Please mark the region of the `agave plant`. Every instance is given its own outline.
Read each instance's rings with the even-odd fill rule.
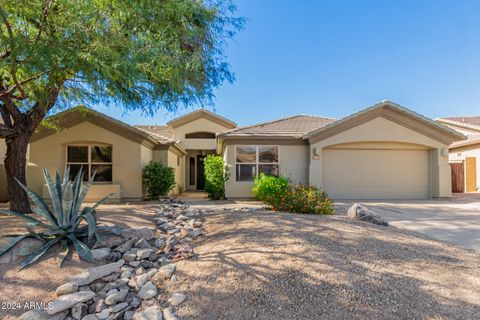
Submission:
[[[51,206],[47,205],[46,201],[36,193],[18,181],[17,182],[24,189],[35,206],[32,208],[33,213],[44,219],[37,219],[32,215],[19,213],[4,209],[0,209],[0,213],[19,217],[27,221],[26,228],[29,233],[9,236],[15,236],[0,249],[0,256],[8,251],[25,238],[33,238],[43,241],[43,245],[28,255],[20,264],[20,270],[36,261],[54,245],[59,243],[61,248],[59,264],[60,266],[68,254],[71,243],[81,259],[92,262],[93,258],[90,248],[100,239],[99,233],[108,232],[119,233],[120,228],[101,226],[97,225],[97,221],[95,209],[110,197],[113,193],[107,196],[90,207],[86,206],[81,210],[81,206],[92,183],[95,176],[95,172],[87,183],[83,183],[84,171],[80,170],[72,182],[69,178],[70,168],[66,167],[63,178],[56,172],[55,182],[46,169],[42,170],[51,200]],[[36,231],[37,227],[41,229]]]

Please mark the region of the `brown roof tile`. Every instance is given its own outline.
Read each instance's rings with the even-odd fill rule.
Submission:
[[[283,136],[295,138],[300,138],[305,134],[321,127],[335,121],[335,119],[309,115],[296,115],[272,121],[249,126],[241,127],[224,132],[219,135],[223,137],[232,136]]]
[[[156,125],[134,125],[134,127],[147,133],[153,138],[160,142],[173,142],[174,140],[174,133],[172,128],[168,126]]]
[[[447,117],[441,118],[448,120],[462,123],[467,124],[480,126],[480,116],[463,116],[458,117]]]

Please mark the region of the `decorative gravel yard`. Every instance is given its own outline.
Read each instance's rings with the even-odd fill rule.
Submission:
[[[230,206],[216,205],[205,202],[201,214],[203,236],[187,242],[194,252],[185,252],[187,259],[172,259],[177,269],[159,285],[154,300],[147,298],[140,301],[139,310],[147,309],[152,303],[165,312],[170,307],[172,319],[254,319],[476,319],[480,313],[480,257],[473,252],[391,227],[383,227],[350,220],[344,216],[301,215],[269,212],[258,209],[240,209],[241,205]],[[0,294],[3,302],[50,302],[56,298],[55,289],[92,264],[81,261],[74,255],[59,269],[52,252],[37,264],[17,273],[16,263],[0,264]],[[160,205],[153,203],[129,205],[104,205],[99,212],[100,221],[130,227],[154,227],[156,223],[160,226],[170,222],[158,215]],[[124,277],[136,280],[130,284],[130,294],[149,294],[148,287],[141,293],[142,272],[136,272],[139,267],[152,278],[159,267],[146,263],[136,266],[127,261],[122,266],[118,277],[110,277],[113,282]],[[27,310],[0,310],[0,319],[16,319]],[[160,229],[158,238],[168,239],[169,232]],[[123,303],[117,301],[107,308],[114,309]],[[113,263],[107,260],[96,265]],[[118,295],[122,290],[108,293]]]

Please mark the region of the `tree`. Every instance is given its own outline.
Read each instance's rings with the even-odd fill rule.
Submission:
[[[0,137],[5,139],[7,147],[5,165],[11,209],[18,212],[28,212],[30,208],[25,193],[16,182],[15,178],[25,184],[25,166],[28,140],[48,114],[81,103],[114,103],[130,110],[139,110],[150,115],[161,107],[171,111],[183,106],[211,103],[213,98],[213,90],[225,81],[233,81],[233,76],[225,59],[224,48],[226,40],[242,27],[243,19],[234,16],[235,8],[231,3],[220,0],[136,0],[11,0],[0,3],[0,113],[4,122],[0,125]]]

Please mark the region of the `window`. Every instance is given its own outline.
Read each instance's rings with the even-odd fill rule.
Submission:
[[[278,157],[278,146],[236,146],[236,181],[252,181],[259,174],[278,176],[279,172]]]
[[[96,174],[94,180],[96,182],[112,182],[112,146],[100,145],[69,145],[67,148],[67,163],[70,167],[70,178],[73,179],[82,167],[85,173],[83,180],[87,182],[89,178],[96,170]]]
[[[190,139],[215,139],[216,137],[215,133],[207,132],[195,132],[193,133],[187,133],[185,136],[185,138]]]

